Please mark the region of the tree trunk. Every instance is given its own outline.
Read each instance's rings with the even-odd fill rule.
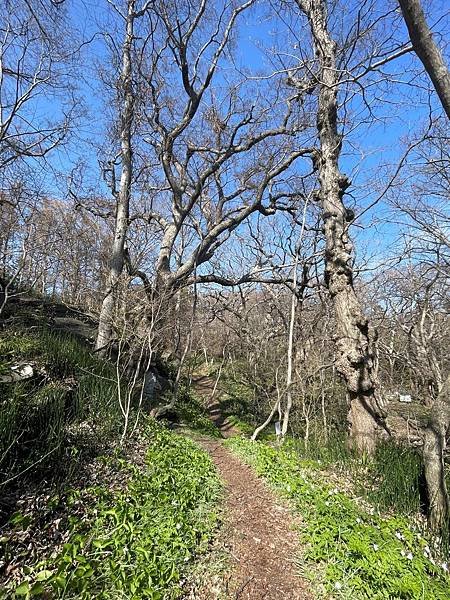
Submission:
[[[429,503],[429,525],[436,530],[445,529],[449,524],[450,508],[449,499],[446,487],[445,478],[444,453],[446,445],[446,438],[450,423],[450,377],[449,375],[432,407],[429,423],[425,431],[424,439],[423,456]]]
[[[325,258],[325,281],[334,304],[336,320],[336,345],[337,349],[336,368],[346,382],[350,405],[349,420],[351,428],[350,442],[360,451],[373,452],[376,442],[376,434],[383,422],[384,413],[381,407],[377,390],[377,373],[374,346],[375,337],[355,292],[353,281],[353,249],[348,235],[349,215],[343,202],[343,196],[349,184],[347,177],[341,173],[338,165],[341,148],[341,138],[337,126],[338,109],[337,100],[339,74],[336,64],[336,44],[328,32],[327,25],[326,5],[324,0],[297,0],[297,3],[308,19],[312,35],[315,53],[319,67],[318,82],[319,89],[317,123],[320,145],[317,161],[318,174],[320,185],[320,198],[323,214],[326,243]]]
[[[297,246],[293,269],[293,286],[291,298],[291,308],[289,325],[288,340],[287,365],[286,388],[287,399],[283,419],[281,433],[283,440],[287,433],[289,422],[290,413],[292,408],[292,390],[293,354],[294,332],[296,315],[297,301],[297,274],[299,254],[299,248]]]
[[[414,51],[422,63],[432,82],[448,118],[450,119],[450,73],[445,63],[441,52],[436,43],[434,42],[432,33],[427,24],[421,5],[420,0],[398,0],[409,34]]]
[[[135,0],[128,0],[128,9],[126,25],[126,34],[123,46],[121,81],[121,89],[123,104],[120,122],[121,162],[121,177],[118,191],[113,190],[116,196],[116,212],[114,238],[111,253],[111,257],[105,292],[100,314],[98,331],[96,343],[96,349],[104,353],[113,338],[113,322],[117,299],[117,292],[118,284],[124,268],[125,260],[125,245],[129,222],[129,207],[131,191],[132,169],[132,129],[134,113],[134,103],[132,85],[132,61],[131,52],[132,48],[135,13],[134,12]]]

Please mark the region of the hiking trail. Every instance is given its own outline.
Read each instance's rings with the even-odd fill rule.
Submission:
[[[298,524],[287,506],[283,504],[249,466],[245,465],[226,448],[220,440],[202,437],[197,440],[210,454],[224,483],[225,491],[225,523],[221,534],[224,550],[229,560],[229,572],[223,575],[220,592],[213,586],[199,590],[191,597],[200,600],[211,600],[224,597],[239,600],[309,600],[313,597],[306,591],[307,583],[298,576],[296,562],[299,551],[298,535],[294,527]],[[221,413],[218,389],[214,394],[215,383],[213,378],[201,377],[194,382],[194,390],[203,399],[211,418],[225,437],[237,435],[237,431]]]

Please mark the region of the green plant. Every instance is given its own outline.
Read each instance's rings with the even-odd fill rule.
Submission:
[[[179,388],[174,410],[180,419],[192,429],[213,437],[220,437],[220,431],[211,420],[206,409],[202,403],[184,383]]]
[[[303,524],[301,532],[302,541],[306,544],[305,560],[310,564],[318,564],[322,566],[326,591],[334,597],[358,600],[369,599],[384,600],[406,599],[415,600],[444,600],[450,597],[450,580],[445,562],[441,566],[432,551],[432,543],[413,528],[407,518],[402,516],[384,517],[363,508],[345,494],[324,483],[317,470],[311,471],[308,463],[301,460],[294,448],[276,449],[262,443],[234,438],[227,441],[229,447],[246,461],[280,493],[291,500],[302,517]]]
[[[408,514],[418,512],[420,508],[420,479],[422,468],[422,461],[417,451],[411,448],[392,443],[385,442],[378,446],[372,461],[368,462],[367,475],[368,480],[363,487],[369,500],[374,504],[382,509],[393,508],[398,511]]]
[[[0,383],[0,456],[1,482],[13,480],[23,472],[36,476],[58,464],[61,472],[70,468],[70,462],[61,459],[67,445],[85,445],[87,432],[103,443],[119,428],[121,419],[117,398],[117,385],[113,366],[99,359],[78,339],[65,332],[52,332],[46,327],[37,327],[28,331],[18,328],[2,332],[0,339],[0,353],[3,357],[2,370],[8,373],[13,365],[28,362],[33,366],[34,374],[32,378],[18,382]],[[90,426],[82,431],[76,425],[88,420]]]
[[[51,557],[30,569],[25,580],[9,592],[11,598],[27,597],[45,593],[57,598],[102,599],[117,598],[163,600],[179,597],[180,591],[179,581],[197,554],[205,550],[217,522],[216,504],[220,493],[220,483],[210,457],[192,441],[168,431],[162,426],[150,421],[147,426],[149,445],[145,469],[141,470],[121,460],[121,469],[129,472],[130,480],[125,490],[115,494],[102,488],[90,490],[95,503],[87,519],[72,522],[70,538],[56,557]],[[77,502],[76,493],[70,501]]]
[[[310,437],[307,444],[303,438],[297,437],[286,440],[288,446],[293,448],[302,459],[307,459],[312,461],[316,461],[321,465],[325,465],[338,464],[343,466],[348,465],[355,459],[354,455],[348,447],[346,441],[346,437],[343,433],[331,431],[328,436],[326,441],[323,441],[320,436],[315,435]]]

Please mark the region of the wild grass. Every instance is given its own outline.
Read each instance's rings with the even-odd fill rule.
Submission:
[[[366,483],[362,488],[366,491],[367,499],[381,510],[393,509],[404,514],[413,514],[420,511],[424,485],[423,478],[423,465],[421,457],[415,449],[393,443],[384,442],[379,445],[372,460],[367,462]]]
[[[361,456],[352,451],[348,446],[346,434],[337,432],[330,432],[326,441],[321,441],[321,436],[312,436],[308,442],[300,438],[287,439],[286,446],[294,449],[302,460],[309,460],[312,464],[317,463],[317,468],[331,467],[349,475],[353,480],[356,493],[365,498],[380,511],[392,510],[405,515],[417,514],[423,509],[424,495],[423,466],[420,454],[416,449],[393,442],[383,442],[379,444],[373,457]]]
[[[287,444],[292,446],[302,458],[312,461],[316,461],[320,464],[325,465],[340,465],[344,467],[349,465],[356,458],[349,448],[347,443],[345,434],[337,431],[332,431],[327,434],[326,439],[318,430],[317,435],[311,435],[307,441],[303,438],[296,436],[288,437]]]
[[[49,470],[63,473],[67,466],[68,446],[97,443],[101,445],[114,434],[118,427],[120,418],[114,369],[111,365],[95,357],[81,341],[67,333],[50,331],[47,327],[38,327],[27,331],[19,328],[3,332],[0,337],[1,372],[5,374],[11,371],[8,367],[19,364],[32,364],[34,377],[20,382],[0,382],[0,486],[13,482],[25,473],[41,477]]]

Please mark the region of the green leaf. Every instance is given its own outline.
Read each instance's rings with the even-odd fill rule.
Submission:
[[[35,595],[42,594],[45,590],[45,589],[42,583],[37,583],[33,585],[30,591],[30,595],[33,596],[37,596]]]
[[[14,593],[19,596],[25,596],[29,594],[30,590],[30,585],[28,581],[23,581],[14,591]]]
[[[52,571],[48,570],[42,570],[36,575],[35,579],[39,582],[48,580],[52,575],[53,574]]]

